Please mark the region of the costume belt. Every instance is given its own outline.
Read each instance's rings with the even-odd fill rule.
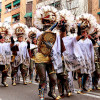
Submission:
[[[45,56],[41,53],[37,53],[35,57],[31,58],[36,62],[34,63],[47,63],[51,61],[50,57],[49,56]]]

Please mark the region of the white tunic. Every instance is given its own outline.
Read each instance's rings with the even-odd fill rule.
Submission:
[[[73,37],[67,36],[63,38],[64,45],[66,49],[63,53],[64,59],[65,67],[67,70],[68,71],[72,71],[82,68],[84,68],[84,58],[82,52],[78,43],[77,42],[76,37]]]
[[[89,74],[95,71],[94,57],[94,50],[92,42],[90,39],[86,38],[85,40],[81,40],[77,43],[79,44],[81,49],[84,56],[85,62],[85,69],[81,69],[81,73],[84,73]]]
[[[17,56],[15,56],[15,60],[13,64],[14,67],[16,67],[20,65],[21,64],[25,64],[23,65],[29,66],[30,62],[30,58],[27,47],[27,43],[25,42],[15,42],[15,45],[18,45],[19,51],[17,51]]]
[[[0,43],[0,65],[3,65],[10,64],[11,60],[11,57],[12,53],[10,47],[10,43]]]
[[[58,73],[62,73],[63,71],[62,63],[61,50],[61,44],[59,32],[57,33],[56,34],[56,40],[54,45],[52,49],[51,56],[51,58],[54,68],[57,72]]]

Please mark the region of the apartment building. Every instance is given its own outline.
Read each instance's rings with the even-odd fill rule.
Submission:
[[[99,24],[100,24],[100,0],[92,0],[92,13],[96,18]]]
[[[1,7],[2,3],[1,0],[0,1],[0,23],[1,21]]]
[[[39,0],[39,2],[36,7],[39,8],[44,5],[48,5],[55,6],[58,10],[61,9],[68,9],[69,10],[76,16],[86,12],[88,12],[88,0]]]
[[[26,0],[2,0],[2,5],[1,9],[2,7],[1,11],[2,9],[1,16],[1,22],[5,22],[8,23],[12,25],[19,22],[21,23],[25,23],[25,18],[24,17],[26,13]]]

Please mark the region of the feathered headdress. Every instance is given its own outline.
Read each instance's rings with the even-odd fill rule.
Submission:
[[[75,24],[74,19],[74,17],[71,12],[66,9],[62,9],[64,10],[59,10],[61,11],[57,12],[57,22],[59,22],[63,20],[65,21],[65,25],[67,29],[67,31],[70,31],[70,29],[72,26],[76,26],[73,24]]]
[[[49,20],[48,21],[51,25],[55,23],[57,19],[57,15],[56,12],[57,14],[57,9],[55,7],[49,6],[44,6],[42,7],[40,8],[42,9],[38,9],[37,8],[36,13],[34,17],[34,23],[35,27],[37,27],[39,29],[43,29],[43,25],[45,20]]]
[[[19,36],[27,37],[27,29],[28,29],[27,25],[20,23],[16,24],[13,26],[13,36],[16,37],[21,37]]]
[[[1,35],[5,38],[5,42],[9,42],[10,41],[10,37],[11,37],[13,31],[12,30],[11,26],[9,24],[5,23],[0,23],[0,35]]]
[[[33,27],[32,27],[28,29],[27,34],[29,39],[37,38],[40,33],[41,33],[37,28]]]
[[[81,24],[81,30],[85,30],[89,33],[87,34],[91,34],[94,30],[94,29],[96,26],[97,22],[95,17],[91,14],[86,13],[84,14],[83,14],[79,16],[76,18],[77,22]]]

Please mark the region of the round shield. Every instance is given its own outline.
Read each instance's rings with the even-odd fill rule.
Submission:
[[[46,33],[42,34],[41,41],[39,46],[39,50],[43,55],[48,56],[50,55],[52,48],[56,40],[56,34],[52,32],[44,32]]]

